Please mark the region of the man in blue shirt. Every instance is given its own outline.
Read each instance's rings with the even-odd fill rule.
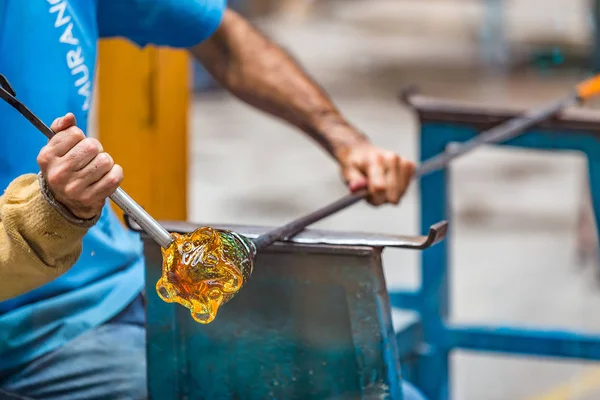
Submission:
[[[325,94],[286,53],[250,26],[248,22],[227,8],[224,0],[0,0],[0,72],[7,77],[22,100],[47,123],[68,112],[74,113],[79,127],[85,131],[92,97],[97,40],[104,37],[124,37],[143,47],[149,44],[187,49],[229,91],[251,105],[294,124],[321,145],[338,163],[350,189],[369,188],[371,204],[397,203],[407,189],[415,166],[389,151],[376,147],[341,115]],[[70,271],[46,285],[16,298],[0,303],[0,386],[4,391],[39,399],[55,399],[146,398],[146,382],[144,314],[142,297],[144,261],[139,237],[123,228],[107,203],[99,221],[84,238],[82,257]],[[24,119],[5,104],[0,104],[0,187],[6,187],[10,181],[19,175],[38,171],[36,156],[46,140]]]

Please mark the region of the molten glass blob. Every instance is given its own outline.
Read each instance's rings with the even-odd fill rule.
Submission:
[[[232,299],[248,280],[253,270],[253,263],[256,250],[252,242],[234,232],[203,227],[185,235],[172,234],[175,240],[169,248],[161,250],[163,254],[162,275],[155,287],[160,298],[166,302],[173,303],[178,303],[190,309],[193,319],[202,324],[208,324],[214,320],[221,305]]]

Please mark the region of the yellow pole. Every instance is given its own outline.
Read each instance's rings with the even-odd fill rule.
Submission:
[[[121,39],[101,40],[99,55],[97,106],[97,121],[98,137],[104,147],[123,168],[125,173],[123,188],[143,207],[157,219],[168,220],[187,220],[187,166],[188,116],[190,92],[189,83],[189,58],[185,51],[150,47],[142,50]]]

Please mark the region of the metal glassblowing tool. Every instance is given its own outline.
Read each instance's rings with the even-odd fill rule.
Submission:
[[[173,242],[172,236],[122,189],[118,188],[113,195],[110,196],[114,203],[142,227],[144,231],[150,235],[161,247],[166,248]],[[16,93],[6,78],[0,74],[0,97],[18,111],[42,133],[49,139],[56,134],[46,125],[21,102],[16,99]]]
[[[365,189],[346,196],[316,211],[270,231],[252,240],[231,231],[202,227],[187,235],[171,234],[166,230],[120,188],[110,198],[154,240],[161,246],[163,253],[163,273],[156,286],[159,297],[167,302],[176,302],[190,309],[192,317],[199,322],[205,324],[214,320],[220,306],[230,300],[243,286],[251,275],[257,251],[261,250],[278,241],[291,238],[308,226],[350,206],[366,198],[369,194]],[[475,138],[436,156],[419,166],[414,175],[415,179],[445,167],[454,159],[485,144],[499,143],[515,137],[531,127],[553,116],[565,108],[583,102],[600,93],[600,74],[579,84],[569,96],[544,107],[538,108],[481,133]],[[50,139],[55,133],[49,128],[17,99],[14,91],[4,77],[0,74],[0,96]],[[445,229],[438,227],[438,234],[434,231],[434,242],[443,237]]]

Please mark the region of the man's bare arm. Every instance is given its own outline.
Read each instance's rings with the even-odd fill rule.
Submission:
[[[353,190],[365,186],[369,188],[372,203],[379,204],[386,202],[397,203],[406,190],[414,168],[413,163],[403,160],[395,153],[374,147],[366,137],[343,117],[326,94],[285,51],[260,33],[243,18],[231,10],[227,10],[220,27],[212,37],[191,49],[192,53],[219,82],[232,93],[247,103],[289,122],[304,131],[324,147],[340,164],[345,179]]]
[[[227,11],[220,29],[211,39],[195,47],[192,52],[197,58],[219,82],[242,100],[260,109],[294,124],[316,140],[337,159],[349,146],[359,141],[366,141],[365,137],[349,126],[327,95],[301,68],[286,52],[259,33],[244,19],[232,11]]]

